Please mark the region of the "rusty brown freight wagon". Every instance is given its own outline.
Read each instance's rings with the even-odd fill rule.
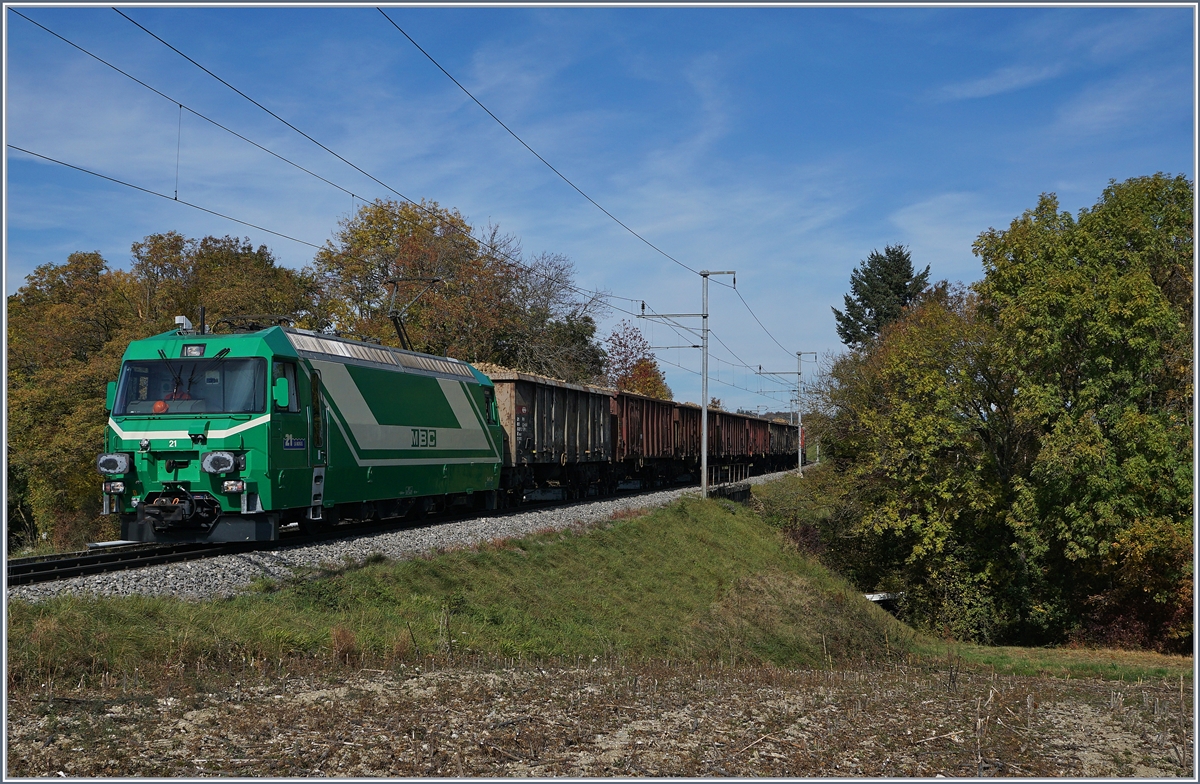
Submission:
[[[615,433],[614,439],[616,460],[626,476],[652,481],[668,477],[675,454],[674,439],[674,414],[677,404],[672,401],[659,399],[622,391],[612,397],[612,411]]]
[[[782,466],[793,466],[797,455],[797,425],[773,420],[770,424],[770,451],[773,467],[777,470]]]
[[[710,409],[708,413],[708,459],[711,483],[738,481],[751,475],[774,469],[780,470],[795,464],[787,455],[794,455],[795,432],[793,427],[791,439],[774,422],[758,417]],[[700,433],[701,411],[699,406],[692,404],[677,404],[675,414],[676,454],[693,470],[697,470],[700,459]]]

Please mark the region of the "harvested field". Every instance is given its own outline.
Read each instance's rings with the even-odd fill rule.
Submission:
[[[331,776],[335,777],[418,776],[983,776],[1192,777],[1192,683],[1130,682],[1013,676],[963,670],[961,661],[948,659],[942,664],[885,663],[851,670],[787,670],[763,666],[728,668],[666,662],[610,665],[581,659],[567,666],[465,664],[445,669],[348,670],[338,676],[259,676],[218,689],[184,681],[148,692],[114,681],[102,689],[51,691],[49,686],[8,697],[8,776]]]

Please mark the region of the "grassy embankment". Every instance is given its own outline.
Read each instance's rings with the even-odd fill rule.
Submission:
[[[811,559],[802,556],[750,510],[725,502],[690,500],[591,530],[548,533],[405,562],[381,561],[300,578],[284,585],[264,584],[257,591],[233,599],[199,602],[144,598],[97,599],[61,598],[35,605],[10,603],[8,676],[12,685],[54,677],[60,682],[111,678],[137,671],[142,679],[249,665],[298,668],[340,660],[357,666],[384,667],[433,655],[440,658],[470,655],[543,659],[584,657],[684,659],[821,667],[898,654],[912,648],[915,635]]]
[[[404,562],[377,561],[349,568],[331,568],[281,584],[264,583],[251,593],[231,599],[197,602],[144,598],[61,598],[33,605],[9,603],[8,685],[33,688],[49,680],[68,686],[112,684],[114,679],[156,683],[242,672],[302,672],[344,667],[385,668],[403,664],[493,661],[511,657],[545,661],[665,659],[820,668],[847,668],[888,657],[957,662],[1002,672],[1133,678],[1190,675],[1191,659],[1111,652],[990,649],[925,639],[877,608],[751,510],[725,502],[686,499],[672,506],[584,531],[552,532]],[[802,492],[781,484],[774,490],[812,501]]]

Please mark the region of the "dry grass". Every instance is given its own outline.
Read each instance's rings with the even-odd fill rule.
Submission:
[[[360,653],[355,634],[344,626],[336,625],[331,628],[331,638],[333,657],[338,662],[349,666],[360,663]]]
[[[1137,684],[998,675],[935,664],[895,662],[851,670],[790,670],[766,666],[729,668],[662,662],[627,664],[581,659],[552,666],[472,661],[446,668],[401,666],[388,670],[344,670],[340,676],[258,676],[246,669],[235,684],[145,692],[115,682],[102,689],[31,693],[9,700],[8,774],[15,776],[315,776],[937,776],[1188,776],[1191,772],[1191,685],[1168,681]]]

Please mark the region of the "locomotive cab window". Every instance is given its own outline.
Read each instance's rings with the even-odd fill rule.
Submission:
[[[276,379],[283,378],[287,379],[288,385],[288,403],[286,407],[275,405],[275,410],[295,413],[300,411],[299,398],[297,384],[296,364],[291,362],[275,361],[273,369],[273,375],[272,384]]]
[[[266,407],[265,362],[260,358],[230,359],[217,356],[210,359],[194,360],[183,359],[126,361],[122,367],[113,414],[118,415],[160,415],[230,413],[235,414],[264,412]]]

